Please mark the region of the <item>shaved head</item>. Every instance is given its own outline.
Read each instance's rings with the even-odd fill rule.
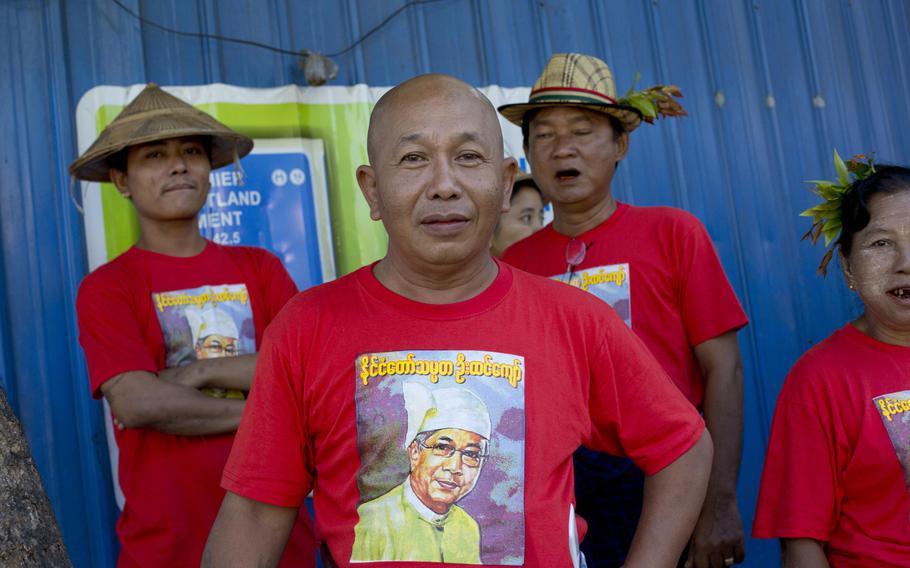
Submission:
[[[509,196],[517,162],[504,156],[502,133],[498,117],[490,101],[472,86],[450,76],[434,74],[416,77],[392,89],[378,101],[371,115],[368,136],[369,165],[361,165],[357,171],[358,183],[370,209],[370,218],[382,221],[389,236],[387,261],[424,278],[431,274],[446,275],[435,286],[444,287],[467,274],[496,267],[489,259],[489,247],[493,229],[501,212],[509,207]]]
[[[425,74],[406,81],[390,90],[379,99],[371,114],[368,133],[368,155],[371,164],[375,164],[379,154],[379,149],[395,141],[388,139],[389,125],[395,122],[402,113],[410,113],[415,106],[431,104],[435,106],[436,112],[445,113],[448,106],[456,101],[470,101],[475,104],[478,112],[483,114],[483,123],[495,126],[496,145],[502,150],[502,134],[496,110],[490,101],[477,89],[457,78],[442,74]]]

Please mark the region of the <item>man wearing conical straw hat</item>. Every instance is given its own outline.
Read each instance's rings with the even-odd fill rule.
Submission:
[[[504,260],[520,268],[578,286],[610,303],[646,344],[690,402],[702,411],[717,448],[707,497],[684,563],[700,568],[743,561],[743,528],[735,495],[742,434],[742,367],[735,333],[748,321],[723,271],[711,241],[702,224],[686,212],[666,207],[637,207],[615,201],[611,188],[615,170],[629,149],[629,135],[644,121],[651,123],[656,117],[686,114],[673,98],[681,95],[675,86],[658,86],[617,97],[612,73],[606,63],[592,56],[571,53],[554,55],[533,87],[527,103],[504,105],[499,110],[504,117],[522,128],[525,151],[536,182],[553,204],[554,220],[550,225],[505,251]],[[648,501],[641,496],[649,481],[629,461],[580,449],[575,458],[578,511],[588,522],[590,531],[583,547],[591,567],[621,566],[629,547],[643,544],[632,540],[640,516],[648,516]]]
[[[85,352],[93,397],[104,397],[111,407],[119,451],[118,478],[126,502],[116,528],[121,545],[120,567],[199,566],[205,540],[225,492],[218,485],[245,403],[244,396],[224,396],[225,392],[249,391],[263,329],[297,289],[278,259],[260,248],[220,246],[201,237],[196,216],[207,199],[210,169],[236,162],[253,148],[253,141],[154,85],[149,85],[106,127],[92,146],[70,166],[71,175],[86,181],[113,182],[120,194],[134,205],[141,233],[135,246],[84,278],[77,299],[80,341]],[[314,565],[313,535],[307,514],[298,517],[284,560],[290,565]]]

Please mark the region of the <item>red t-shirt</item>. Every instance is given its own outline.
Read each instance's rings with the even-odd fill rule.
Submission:
[[[725,275],[709,236],[701,223],[693,216],[681,210],[665,207],[635,207],[619,202],[616,210],[604,223],[574,238],[588,246],[584,260],[571,275],[572,284],[594,294],[611,305],[644,342],[691,403],[700,408],[704,394],[704,382],[692,347],[745,325],[748,321]],[[558,233],[549,225],[540,231],[510,247],[503,256],[503,260],[523,270],[567,282],[570,275],[566,260],[566,248],[571,238]]]
[[[754,538],[809,538],[826,542],[826,555],[833,568],[910,567],[910,354],[910,348],[886,344],[869,337],[848,324],[802,356],[787,377],[777,403],[753,527]]]
[[[100,398],[102,383],[128,370],[153,372],[196,359],[195,342],[209,331],[236,338],[237,354],[255,353],[264,329],[297,289],[277,257],[261,249],[250,247],[224,247],[209,241],[201,254],[187,258],[172,257],[133,248],[86,276],[76,299],[81,342],[85,352],[93,397]],[[225,493],[218,484],[234,435],[176,436],[144,428],[115,431],[119,452],[119,480],[126,502],[116,528],[122,546],[118,566],[199,566],[203,547]],[[308,515],[301,514],[289,556],[296,565],[314,565],[314,540]]]
[[[441,561],[438,548],[481,559],[484,564],[551,568],[571,565],[576,541],[573,505],[572,454],[580,444],[630,457],[649,475],[659,471],[689,449],[703,433],[704,423],[639,341],[605,304],[573,289],[499,264],[499,275],[487,289],[471,300],[438,306],[413,302],[386,289],[367,267],[339,280],[299,294],[273,323],[264,340],[254,385],[222,482],[226,489],[251,499],[282,506],[297,506],[313,487],[319,531],[339,566],[349,566],[356,544],[360,561],[390,560],[382,566],[431,567]],[[436,463],[448,477],[428,483],[456,500],[446,512],[428,516],[405,486],[426,481],[421,463]],[[433,453],[445,449],[417,445],[415,433],[459,428],[488,441],[462,447],[454,441],[449,458]],[[389,522],[359,528],[374,541],[370,546],[354,543],[359,505],[385,511]],[[437,529],[423,538],[421,518]],[[410,463],[413,454],[425,462]]]

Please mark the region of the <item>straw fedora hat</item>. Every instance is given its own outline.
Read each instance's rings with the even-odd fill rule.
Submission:
[[[93,144],[69,166],[69,173],[76,178],[87,181],[106,182],[110,181],[109,171],[112,167],[109,158],[129,146],[178,137],[205,136],[211,138],[211,165],[213,169],[226,165],[250,152],[253,146],[252,139],[232,130],[212,117],[174,96],[167,93],[153,83],[149,83],[138,96],[125,107],[121,112],[101,133]]]
[[[557,53],[551,57],[544,70],[533,86],[527,103],[511,104],[501,106],[497,109],[507,120],[521,127],[525,115],[529,111],[541,108],[562,105],[586,108],[613,116],[621,122],[627,132],[631,132],[641,124],[642,113],[635,107],[618,102],[613,74],[605,62],[593,56],[574,53]]]

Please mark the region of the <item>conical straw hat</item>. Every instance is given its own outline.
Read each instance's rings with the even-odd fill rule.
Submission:
[[[78,179],[101,182],[110,181],[109,172],[111,168],[109,158],[129,146],[177,137],[206,136],[211,139],[211,164],[213,169],[221,167],[249,153],[254,145],[252,139],[232,130],[212,117],[150,83],[102,132],[94,143],[76,160],[69,167],[70,174]]]
[[[640,126],[642,115],[636,108],[617,102],[615,83],[612,72],[605,62],[595,57],[576,53],[557,53],[551,57],[544,70],[533,86],[527,103],[511,104],[501,106],[497,109],[506,119],[515,124],[521,126],[527,112],[535,109],[556,106],[569,106],[586,108],[614,116],[621,122],[628,133]]]

